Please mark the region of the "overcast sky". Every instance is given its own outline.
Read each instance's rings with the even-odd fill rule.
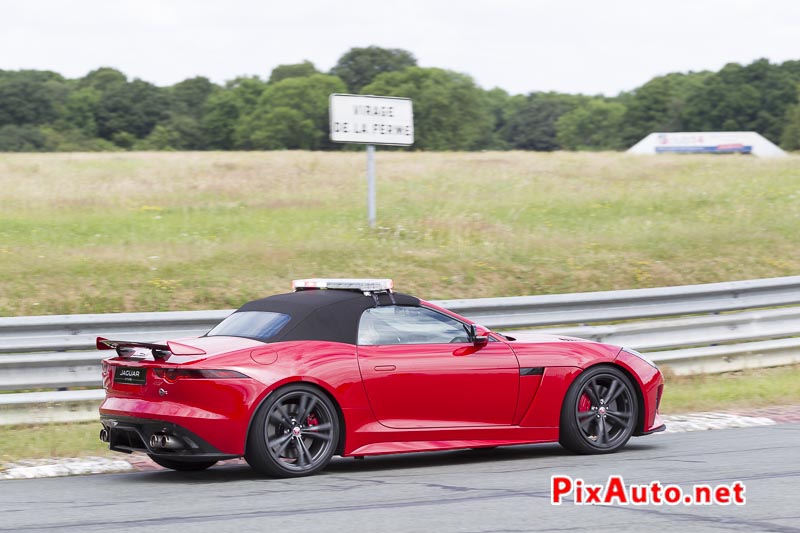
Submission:
[[[73,79],[103,65],[159,85],[168,85],[199,74],[220,83],[240,75],[258,75],[266,79],[274,66],[308,60],[325,72],[351,47],[373,45],[411,50],[421,66],[441,67],[469,74],[484,88],[500,87],[512,93],[543,91],[613,95],[635,88],[657,75],[678,71],[716,70],[729,62],[748,63],[763,56],[774,62],[800,58],[800,0],[545,0],[407,0],[400,2],[349,0],[214,0],[0,0],[0,69],[50,69]]]

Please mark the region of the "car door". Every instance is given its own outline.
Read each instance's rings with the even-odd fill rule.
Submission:
[[[519,365],[513,352],[506,344],[490,338],[490,342],[477,346],[470,342],[462,322],[440,312],[423,307],[407,306],[381,306],[365,310],[359,326],[358,361],[364,385],[373,413],[381,424],[394,428],[461,427],[511,424],[517,400],[519,381]]]

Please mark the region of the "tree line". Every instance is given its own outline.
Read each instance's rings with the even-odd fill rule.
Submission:
[[[746,65],[730,63],[717,72],[674,73],[657,77],[634,90],[611,97],[542,92],[512,95],[499,88],[484,90],[468,75],[439,68],[421,68],[410,51],[371,46],[348,50],[329,72],[320,72],[312,62],[276,66],[266,80],[258,76],[240,77],[219,85],[204,77],[194,77],[164,88],[136,78],[132,80],[115,68],[99,68],[78,79],[67,79],[55,72],[31,70],[0,71],[0,151],[203,150],[355,149],[329,142],[328,98],[331,93],[391,95],[413,98],[415,119],[415,150],[623,150],[653,131],[756,131],[787,150],[800,150],[800,60],[774,64],[763,58]]]

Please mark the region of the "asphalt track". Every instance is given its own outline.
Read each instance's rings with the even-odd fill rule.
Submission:
[[[472,532],[571,531],[749,531],[800,532],[800,424],[781,424],[772,426],[657,435],[633,439],[622,453],[605,456],[571,456],[554,444],[495,449],[387,456],[362,460],[336,459],[321,476],[292,480],[261,479],[245,466],[222,466],[199,473],[160,471],[41,479],[0,481],[0,531],[56,531],[61,532],[134,530],[152,532],[281,531],[459,531]],[[745,506],[575,506],[570,500],[559,506],[550,505],[550,475],[567,475],[593,483],[604,483],[610,474],[623,474],[626,483],[676,483],[686,490],[695,483],[728,484],[740,479],[746,486]]]

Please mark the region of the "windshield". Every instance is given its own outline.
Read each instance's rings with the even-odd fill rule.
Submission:
[[[288,323],[291,317],[281,313],[257,311],[234,312],[205,335],[208,336],[230,336],[250,338],[266,342],[279,333],[284,326]]]

